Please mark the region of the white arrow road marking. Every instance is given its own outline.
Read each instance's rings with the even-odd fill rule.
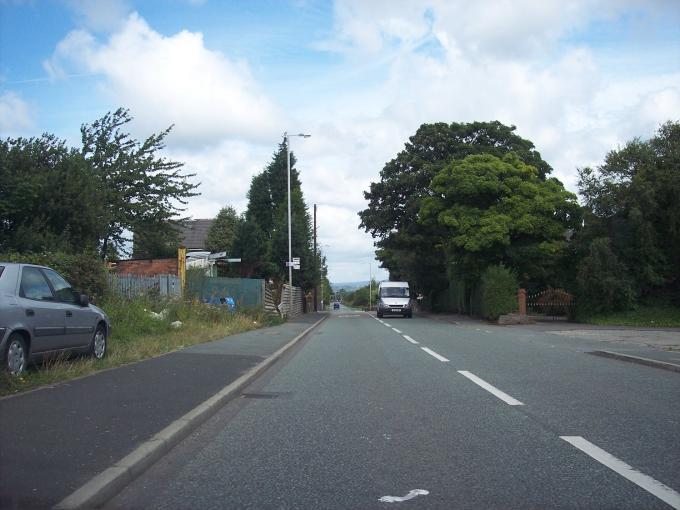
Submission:
[[[626,463],[579,436],[560,436],[560,438],[568,442],[586,454],[663,501],[675,509],[680,509],[680,494],[662,483],[646,475],[635,469]]]
[[[379,499],[379,502],[389,503],[396,502],[401,502],[409,500],[414,498],[420,495],[428,495],[429,491],[422,489],[415,489],[410,491],[407,495],[403,497],[391,496],[384,496]]]
[[[458,373],[459,373],[503,401],[510,405],[524,405],[523,403],[507,394],[485,381],[473,374],[468,371],[459,370]]]

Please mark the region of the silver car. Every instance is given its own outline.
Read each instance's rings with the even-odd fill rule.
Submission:
[[[99,360],[106,354],[110,323],[104,311],[89,303],[88,296],[75,292],[69,283],[55,271],[47,267],[29,264],[0,262],[0,358],[6,370],[14,375],[19,375],[25,370],[29,362],[60,353],[89,353]]]

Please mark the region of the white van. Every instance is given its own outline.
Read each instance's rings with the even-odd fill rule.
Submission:
[[[398,282],[390,281],[380,283],[378,289],[377,317],[382,317],[387,314],[396,314],[411,318],[412,316],[412,309],[408,282]]]

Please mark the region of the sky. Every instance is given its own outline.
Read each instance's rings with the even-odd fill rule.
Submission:
[[[164,155],[185,164],[202,194],[190,200],[186,214],[194,218],[213,218],[225,204],[245,212],[249,183],[270,161],[285,132],[311,134],[310,138],[291,138],[306,202],[318,205],[318,237],[333,283],[388,278],[375,259],[372,236],[359,229],[357,212],[367,207],[363,193],[423,123],[497,121],[516,126],[519,135],[532,141],[567,189],[577,192],[577,168],[600,165],[607,153],[635,137],[648,138],[667,120],[680,120],[680,0],[341,0],[0,0],[0,137],[36,136],[51,132],[76,147],[80,145],[80,127],[123,105],[135,117],[129,131],[141,140],[174,124]]]

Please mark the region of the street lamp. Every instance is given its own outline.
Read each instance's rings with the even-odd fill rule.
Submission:
[[[286,132],[284,132],[284,140],[286,144],[287,156],[287,171],[288,219],[288,259],[289,283],[289,318],[293,302],[292,263],[292,245],[291,222],[291,195],[290,172],[290,157],[289,138],[295,136],[305,138],[309,137],[312,135],[302,133],[290,135]]]

